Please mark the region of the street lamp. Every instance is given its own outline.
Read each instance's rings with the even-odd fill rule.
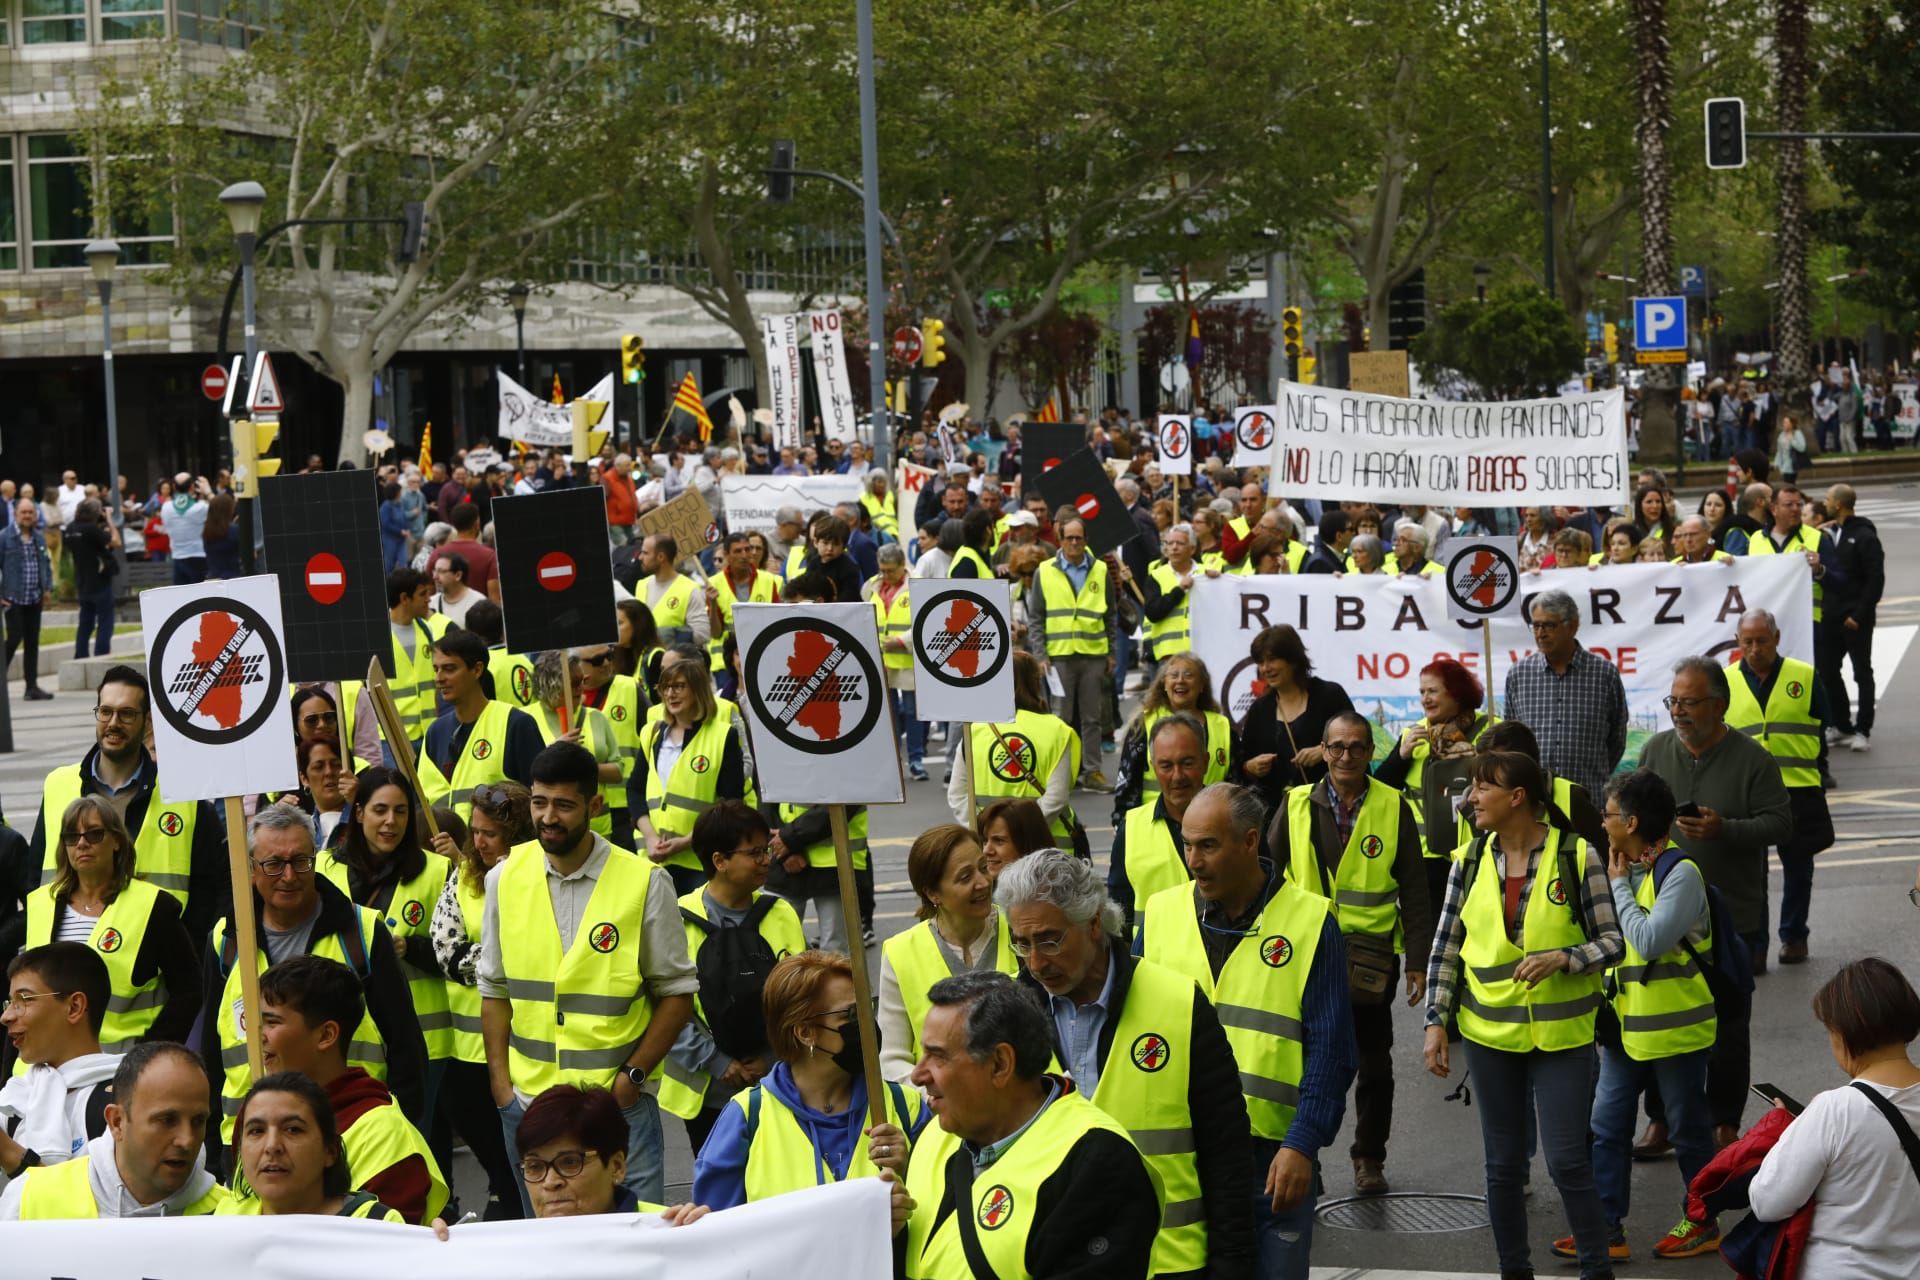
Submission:
[[[110,524],[117,528],[123,524],[121,509],[122,497],[119,486],[116,395],[111,320],[111,300],[114,272],[120,259],[120,246],[112,238],[89,242],[82,251],[94,275],[101,304],[103,340],[103,363],[105,390],[108,456],[108,511]]]
[[[1483,262],[1478,262],[1471,268],[1471,273],[1475,279],[1478,301],[1483,304],[1486,300],[1486,290],[1487,282],[1492,272],[1492,268]]]
[[[245,181],[230,185],[218,196],[226,210],[240,255],[243,290],[243,322],[245,355],[244,376],[251,378],[258,354],[256,323],[255,254],[266,198],[265,189],[257,182]],[[252,501],[250,497],[240,503],[242,571],[249,575],[255,570],[255,558]]]
[[[515,319],[516,331],[517,375],[519,381],[524,388],[527,379],[524,349],[524,320],[530,291],[524,283],[516,283],[508,289],[506,295]]]

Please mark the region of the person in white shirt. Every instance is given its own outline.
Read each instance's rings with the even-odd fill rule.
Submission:
[[[450,551],[442,554],[435,560],[432,574],[437,591],[432,600],[432,610],[447,617],[457,626],[464,627],[467,613],[475,603],[487,597],[481,592],[469,589],[466,584],[469,566],[464,556]]]
[[[55,498],[59,514],[58,524],[63,528],[72,522],[79,506],[86,496],[86,489],[78,483],[76,473],[69,470],[63,472],[61,484],[56,491]]]
[[[1908,1155],[1898,1127],[1920,1132],[1920,1073],[1908,1048],[1920,1033],[1920,996],[1901,972],[1885,960],[1872,957],[1846,964],[1813,998],[1813,1012],[1827,1029],[1836,1062],[1851,1079],[1850,1086],[1819,1093],[1786,1129],[1766,1156],[1749,1189],[1750,1209],[1760,1221],[1783,1222],[1805,1206],[1813,1206],[1812,1223],[1799,1273],[1809,1277],[1847,1277],[1851,1280],[1911,1280],[1920,1254],[1920,1157]]]
[[[16,1038],[19,1057],[28,1070],[7,1080],[0,1097],[0,1184],[19,1177],[28,1167],[57,1165],[73,1157],[105,1129],[104,1108],[112,1093],[103,1086],[113,1078],[119,1058],[101,1051],[99,1036],[112,990],[108,967],[91,946],[79,942],[56,941],[22,951],[9,965],[7,1006],[0,1022],[8,1036]]]

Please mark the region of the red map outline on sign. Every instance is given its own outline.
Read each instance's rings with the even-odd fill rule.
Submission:
[[[196,707],[195,714],[207,716],[224,729],[232,729],[238,724],[242,707],[241,666],[237,660],[210,688]],[[210,611],[200,615],[198,636],[191,648],[193,660],[204,667],[217,659],[239,628],[238,620],[224,612]]]
[[[978,648],[968,643],[956,646],[942,664],[953,669],[965,678],[972,678],[978,674],[979,654]],[[943,626],[944,630],[951,633],[961,632],[981,611],[976,603],[970,599],[962,598],[954,600]]]
[[[833,674],[827,676],[809,702],[793,716],[795,722],[811,730],[823,741],[835,741],[841,734],[841,676]],[[787,662],[788,674],[798,680],[805,680],[829,658],[838,646],[835,641],[818,632],[802,631],[795,633],[793,651]]]

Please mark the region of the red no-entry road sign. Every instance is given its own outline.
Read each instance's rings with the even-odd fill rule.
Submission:
[[[577,572],[575,561],[564,552],[552,551],[541,557],[536,566],[537,580],[542,587],[553,592],[563,592],[574,584]]]
[[[314,600],[323,605],[333,605],[343,597],[346,587],[346,577],[342,560],[330,553],[322,552],[314,555],[308,560],[305,571],[305,582],[308,593]]]
[[[204,368],[200,380],[200,386],[203,393],[209,400],[220,401],[224,398],[228,384],[228,375],[226,370],[216,364],[210,364]]]

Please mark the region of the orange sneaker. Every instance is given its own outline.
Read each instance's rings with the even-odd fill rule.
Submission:
[[[1720,1233],[1716,1223],[1699,1223],[1684,1218],[1654,1246],[1654,1255],[1659,1258],[1680,1259],[1696,1257],[1716,1250],[1720,1243]]]
[[[1624,1233],[1624,1224],[1611,1227],[1608,1243],[1608,1259],[1614,1262],[1631,1262],[1631,1252]],[[1569,1235],[1555,1240],[1552,1246],[1552,1252],[1557,1256],[1574,1260],[1579,1256],[1573,1235]]]

